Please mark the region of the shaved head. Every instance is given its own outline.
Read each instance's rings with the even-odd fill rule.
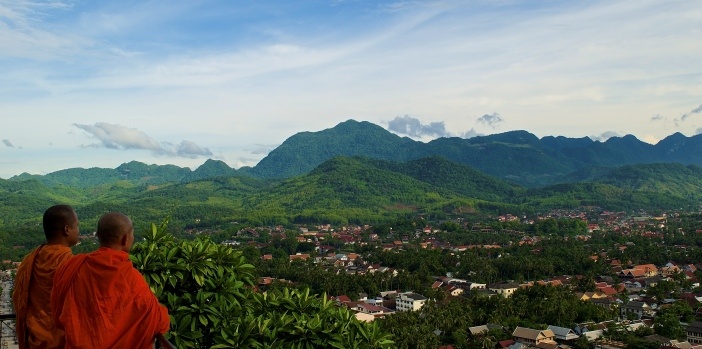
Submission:
[[[43,228],[47,241],[49,241],[58,238],[63,233],[66,226],[72,226],[76,225],[78,221],[77,216],[73,208],[68,205],[55,205],[46,210],[43,216]]]
[[[105,247],[117,245],[125,235],[133,234],[133,227],[131,219],[127,216],[119,212],[111,212],[104,215],[99,219],[97,227],[97,235],[100,245]]]

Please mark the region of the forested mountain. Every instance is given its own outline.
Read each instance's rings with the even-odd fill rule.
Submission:
[[[318,221],[342,222],[351,221],[376,222],[400,215],[425,214],[436,217],[470,212],[497,213],[595,205],[615,209],[691,207],[698,204],[702,190],[702,136],[689,137],[676,133],[654,145],[641,142],[631,135],[600,142],[587,138],[545,137],[541,139],[525,131],[515,131],[469,139],[443,138],[424,143],[397,136],[374,124],[349,120],[328,130],[301,133],[291,137],[253,168],[233,169],[222,161],[209,159],[195,170],[169,165],[149,165],[134,161],[113,168],[68,169],[41,176],[24,174],[0,182],[0,201],[6,226],[33,222],[47,206],[56,203],[74,204],[87,224],[107,210],[121,210],[141,221],[157,221],[171,215],[173,226],[216,225],[231,221],[267,223]],[[654,163],[668,159],[678,163]]]
[[[333,128],[316,132],[303,132],[292,136],[249,171],[252,175],[262,177],[289,177],[309,172],[324,161],[337,156],[361,156],[400,162],[432,156],[440,156],[496,177],[509,180],[525,186],[542,186],[560,182],[574,171],[581,171],[593,167],[616,167],[626,165],[670,162],[702,165],[702,134],[689,137],[676,133],[653,145],[641,141],[631,135],[611,138],[604,142],[594,141],[589,138],[545,137],[541,139],[526,131],[515,131],[467,139],[455,138],[441,138],[425,143],[398,136],[374,124],[349,120]]]
[[[325,161],[340,156],[357,156],[375,159],[402,162],[432,157],[441,157],[497,178],[528,187],[540,187],[559,183],[591,180],[599,174],[608,174],[611,169],[626,165],[664,163],[693,164],[702,165],[702,134],[689,137],[676,133],[653,145],[641,141],[631,135],[611,138],[604,142],[594,141],[590,138],[544,137],[540,139],[527,131],[513,131],[468,139],[456,138],[441,138],[425,143],[398,136],[375,124],[348,120],[332,128],[316,132],[303,132],[293,135],[271,152],[254,167],[247,167],[235,170],[222,161],[209,159],[194,171],[172,165],[148,165],[134,161],[120,165],[115,169],[93,168],[86,169],[78,168],[62,170],[43,176],[24,174],[10,178],[16,180],[36,179],[47,185],[65,184],[73,187],[88,188],[103,184],[113,184],[119,181],[127,181],[135,185],[183,182],[218,177],[241,176],[284,179],[308,173]]]
[[[377,222],[404,215],[424,214],[435,217],[470,213],[498,213],[584,206],[599,206],[612,209],[663,208],[689,207],[697,203],[702,192],[702,167],[696,165],[664,164],[629,165],[617,168],[602,167],[580,173],[577,183],[567,183],[529,189],[496,178],[444,158],[434,156],[403,162],[398,162],[360,157],[338,157],[325,161],[309,173],[288,179],[260,179],[239,175],[225,175],[228,171],[223,162],[209,161],[198,170],[186,173],[169,166],[165,172],[159,172],[158,166],[133,163],[120,166],[122,173],[128,165],[139,175],[93,186],[84,185],[46,184],[34,178],[27,180],[16,179],[0,181],[0,200],[6,224],[34,221],[47,206],[56,203],[66,203],[76,206],[83,220],[90,224],[101,214],[110,210],[119,210],[135,217],[135,221],[157,221],[165,216],[171,216],[175,226],[202,225],[216,225],[231,221],[249,221],[262,224],[293,222]],[[196,180],[164,182],[164,174],[194,176],[212,175],[216,177]],[[146,175],[161,173],[149,182]]]
[[[42,212],[49,206],[60,203],[74,205],[81,220],[81,229],[84,234],[92,232],[99,216],[109,211],[120,211],[132,217],[137,231],[142,231],[147,224],[170,217],[172,228],[181,231],[190,228],[236,229],[238,223],[254,226],[298,223],[375,224],[420,216],[437,222],[450,217],[486,216],[509,213],[517,214],[542,212],[552,209],[598,206],[604,209],[618,210],[698,208],[702,189],[702,167],[696,165],[664,164],[629,165],[617,168],[600,167],[593,171],[582,171],[579,183],[567,183],[528,189],[488,175],[444,158],[434,156],[403,162],[398,162],[360,157],[335,157],[324,162],[308,173],[287,179],[260,179],[242,175],[220,176],[220,171],[228,172],[221,162],[209,162],[200,175],[210,174],[218,177],[197,180],[164,182],[166,175],[154,176],[149,180],[147,175],[159,173],[158,168],[136,163],[124,164],[132,166],[129,175],[141,174],[93,186],[42,183],[39,178],[0,180],[0,241],[11,241],[0,246],[0,252],[7,256],[20,256],[27,251],[12,246],[35,246],[43,240],[40,224]],[[171,175],[181,175],[177,168],[170,167]],[[191,175],[198,170],[185,173]]]
[[[61,170],[44,175],[32,175],[24,173],[9,179],[13,181],[22,181],[32,179],[38,180],[46,185],[51,186],[62,184],[80,188],[90,188],[101,185],[128,182],[135,185],[158,184],[189,181],[209,178],[235,176],[240,173],[220,160],[209,159],[195,170],[171,165],[149,165],[136,161],[123,164],[114,169],[98,168],[74,168]]]
[[[387,160],[404,161],[421,157],[420,147],[423,144],[405,137],[400,137],[372,123],[350,120],[339,124],[333,128],[317,132],[303,132],[293,135],[271,152],[254,167],[249,171],[254,176],[270,178],[287,178],[309,172],[326,160],[339,156],[361,156]]]

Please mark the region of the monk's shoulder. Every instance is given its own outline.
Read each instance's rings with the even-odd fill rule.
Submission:
[[[30,269],[41,247],[38,247],[28,253],[22,260],[19,266],[18,267],[17,274],[23,273]]]
[[[62,264],[73,256],[72,250],[68,247],[62,246],[45,246],[41,253],[41,257],[48,263],[55,264],[53,265],[57,266]]]
[[[87,254],[71,255],[73,254],[66,256],[66,258],[63,262],[59,264],[56,270],[56,274],[54,278],[54,282],[61,277],[59,276],[68,273],[72,274],[78,271],[79,267],[88,256]]]
[[[126,277],[129,281],[129,283],[133,286],[135,290],[150,290],[149,286],[141,273],[135,268],[132,266],[127,269]]]

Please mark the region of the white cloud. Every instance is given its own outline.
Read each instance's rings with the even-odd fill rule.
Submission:
[[[498,127],[500,124],[504,122],[504,120],[497,112],[490,114],[485,114],[476,120],[478,123],[486,125],[494,129]]]
[[[681,120],[684,121],[688,118],[694,114],[697,114],[702,113],[702,104],[699,105],[699,106],[686,113],[681,116]]]
[[[613,137],[619,137],[620,135],[618,132],[614,131],[607,131],[600,134],[601,135],[592,136],[588,137],[594,140],[603,142]]]
[[[129,128],[121,125],[111,124],[100,122],[93,125],[89,125],[73,124],[78,128],[82,129],[99,140],[102,147],[113,149],[144,149],[158,152],[162,150],[161,145],[156,141],[143,132],[133,128]]]
[[[462,134],[461,133],[461,138],[467,139],[480,136],[484,136],[484,134],[478,132],[473,128],[470,129]]]
[[[176,153],[180,156],[192,158],[196,158],[202,156],[211,156],[214,154],[207,148],[201,147],[195,143],[187,140],[183,140],[178,147]]]
[[[405,115],[406,116],[399,116],[388,122],[388,130],[413,137],[421,137],[425,136],[436,137],[448,137],[452,135],[447,131],[443,121],[437,122],[431,122],[423,125],[419,119]]]
[[[169,142],[158,142],[145,133],[134,128],[125,127],[125,126],[100,122],[93,125],[74,124],[74,126],[83,130],[93,137],[98,139],[101,142],[88,145],[88,147],[102,147],[110,149],[123,150],[135,149],[148,150],[157,156],[178,156],[188,158],[196,158],[202,156],[211,156],[214,154],[207,148],[202,147],[191,141],[183,140],[176,146]]]
[[[251,150],[251,154],[256,155],[266,155],[279,146],[279,144],[254,144],[255,148]]]

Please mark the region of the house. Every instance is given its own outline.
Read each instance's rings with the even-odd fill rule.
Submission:
[[[698,345],[702,344],[702,322],[698,321],[694,321],[689,324],[686,328],[687,341],[694,345]]]
[[[497,345],[497,348],[501,349],[505,349],[514,344],[515,343],[514,340],[510,339],[508,340],[499,341]]]
[[[584,332],[583,335],[588,341],[595,341],[599,339],[604,336],[604,331],[602,330],[596,330],[592,331]]]
[[[363,302],[360,302],[356,304],[356,306],[352,309],[363,313],[370,314],[376,316],[383,314],[385,310],[383,307],[378,306]]]
[[[289,255],[289,259],[290,261],[299,260],[307,260],[311,257],[310,256],[309,254],[296,253],[295,255]]]
[[[468,284],[469,289],[485,289],[487,285],[482,283],[470,282]]]
[[[643,271],[646,277],[650,277],[658,275],[658,268],[653,264],[644,264],[640,265],[636,265],[633,269],[638,269]]]
[[[579,337],[572,329],[561,327],[550,325],[549,325],[547,329],[552,331],[555,335],[555,339],[562,341],[569,341],[577,339]]]
[[[489,290],[494,292],[505,297],[510,297],[519,287],[519,285],[512,283],[503,282],[503,283],[494,284],[492,285],[488,288]]]
[[[404,293],[400,293],[396,299],[396,307],[397,311],[415,311],[420,309],[427,302],[427,298],[419,294],[411,292],[406,292]]]
[[[620,315],[624,318],[628,318],[631,313],[635,318],[640,320],[643,315],[651,312],[651,307],[647,303],[638,301],[631,301],[624,305],[620,309]]]
[[[636,278],[645,277],[646,275],[645,271],[641,269],[637,269],[635,268],[633,269],[626,269],[619,272],[618,276],[621,278]]]
[[[376,317],[374,315],[366,313],[360,312],[358,312],[354,314],[355,318],[361,322],[370,322],[374,321]]]
[[[489,297],[496,296],[499,294],[495,292],[490,290],[482,289],[475,289],[471,291],[471,294],[474,294],[478,296],[485,297]]]
[[[473,337],[480,335],[484,335],[485,334],[491,330],[497,329],[500,330],[504,330],[504,327],[500,325],[487,323],[489,324],[470,327],[469,326],[469,331]]]
[[[691,343],[687,342],[680,342],[676,340],[670,340],[666,345],[665,343],[663,347],[673,348],[684,349],[692,349],[693,347]]]
[[[342,295],[335,297],[335,301],[340,304],[347,303],[351,302],[351,299],[346,295]]]
[[[443,289],[447,294],[451,296],[456,297],[462,294],[463,294],[464,290],[463,289],[453,285],[449,285],[448,287],[444,287]]]
[[[543,343],[556,344],[555,340],[555,335],[553,331],[549,329],[543,330],[539,330],[522,327],[517,326],[514,331],[512,335],[514,340],[517,342],[530,345],[538,345]]]
[[[615,301],[609,298],[595,298],[597,299],[592,299],[590,300],[591,304],[599,306],[607,309],[611,309],[613,306],[617,304]]]
[[[660,268],[660,274],[664,276],[672,276],[682,271],[678,266],[674,265],[667,265],[665,266]]]

